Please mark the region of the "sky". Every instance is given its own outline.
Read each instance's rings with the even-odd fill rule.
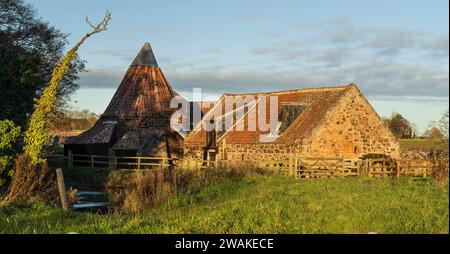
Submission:
[[[343,85],[352,82],[356,83],[380,116],[390,116],[392,112],[399,112],[416,125],[420,133],[427,129],[433,120],[437,120],[449,107],[449,0],[376,0],[341,0],[293,1],[239,0],[217,1],[198,0],[182,1],[116,0],[76,1],[26,0],[35,7],[42,18],[69,35],[69,46],[77,42],[89,29],[84,20],[87,15],[93,23],[100,21],[107,9],[113,14],[109,30],[90,38],[79,51],[80,57],[86,61],[87,72],[80,75],[80,88],[72,98],[72,107],[77,110],[86,109],[101,114],[108,104],[130,64],[144,43],[150,42],[159,65],[173,88],[189,99],[193,88],[201,88],[206,99],[218,98],[222,93],[259,92]]]

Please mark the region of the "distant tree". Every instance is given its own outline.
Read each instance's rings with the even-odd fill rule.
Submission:
[[[64,48],[67,43],[66,35],[48,23],[40,19],[33,7],[22,0],[0,0],[0,84],[1,88],[0,99],[0,119],[9,119],[24,129],[28,118],[33,111],[33,99],[42,93],[46,85],[50,81],[53,67],[64,57]],[[57,100],[53,111],[64,107],[69,97],[78,87],[78,73],[84,70],[84,62],[78,59],[71,62],[68,71],[61,81],[57,91]]]
[[[424,135],[425,138],[436,140],[440,140],[444,139],[444,135],[443,134],[438,128],[434,127],[432,127],[432,128],[426,131]]]
[[[384,119],[384,120],[386,124],[392,132],[397,138],[411,138],[416,135],[415,134],[414,126],[405,118],[399,113],[394,112],[390,118],[388,118]]]
[[[56,114],[52,114],[49,119],[47,126],[48,133],[57,135],[61,132],[73,130],[85,130],[91,128],[99,118],[96,114],[87,110],[83,110],[84,114],[82,114],[78,111],[72,111],[68,110],[63,112],[57,112]]]
[[[447,111],[443,113],[440,120],[435,122],[432,122],[432,126],[438,129],[442,134],[444,138],[448,140],[449,138],[449,112],[447,109]]]

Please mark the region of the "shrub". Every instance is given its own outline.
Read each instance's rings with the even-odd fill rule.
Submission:
[[[4,202],[8,204],[12,203],[23,202],[30,203],[40,201],[48,202],[53,204],[57,204],[59,200],[59,195],[57,185],[55,180],[55,172],[50,170],[45,162],[34,164],[29,156],[25,154],[22,154],[17,157],[15,164],[15,170],[5,198],[4,197]]]
[[[20,127],[15,125],[12,121],[8,120],[2,120],[0,123],[0,187],[4,185],[7,179],[11,176],[15,154],[14,147],[16,140],[20,134]]]
[[[433,166],[431,174],[434,179],[437,183],[444,183],[447,178],[448,180],[449,174],[448,160],[437,160]]]

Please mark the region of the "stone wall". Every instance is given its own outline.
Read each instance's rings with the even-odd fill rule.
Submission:
[[[399,143],[381,119],[356,87],[352,87],[339,101],[335,107],[327,113],[325,120],[320,127],[315,129],[311,135],[306,139],[303,142],[305,148],[302,152],[302,156],[309,157],[318,157],[316,156],[331,157],[358,158],[364,154],[373,153],[379,153],[388,155],[395,158],[400,157],[400,150]]]
[[[225,146],[221,145],[219,149],[220,158],[224,160],[243,161],[250,161],[273,160],[286,160],[290,158],[293,154],[297,152],[298,148],[294,146],[286,144],[275,144],[268,143],[266,144],[263,143],[254,145],[250,144],[226,144]]]
[[[430,149],[412,150],[402,149],[401,152],[401,158],[404,159],[412,160],[431,159],[448,159],[449,157],[449,151],[447,150],[434,150]]]
[[[186,144],[185,142],[183,152],[184,150],[183,157],[183,158],[188,159],[199,160],[203,160],[203,149],[204,145],[200,145],[196,144],[197,145]]]

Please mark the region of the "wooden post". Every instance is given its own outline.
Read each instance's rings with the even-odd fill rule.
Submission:
[[[397,166],[396,164],[397,168],[397,175],[396,173],[397,180],[400,176],[400,171],[401,165],[400,167],[400,162],[401,161],[397,160]]]
[[[298,179],[298,174],[299,170],[298,165],[298,158],[296,157],[294,157],[294,178],[297,179]],[[301,167],[301,164],[300,165]]]
[[[138,165],[138,170],[140,170],[141,166],[141,157],[138,157],[137,160],[137,165],[138,163],[137,167]]]
[[[293,156],[291,155],[289,159],[289,172],[288,174],[294,177],[294,169],[293,160]]]
[[[166,158],[163,157],[162,159],[161,168],[164,169],[165,167],[165,162]]]
[[[220,157],[216,155],[215,157],[214,166],[216,168],[220,168],[220,164],[219,166],[220,162]]]
[[[62,209],[66,211],[69,210],[69,206],[65,188],[64,178],[62,169],[61,168],[57,168],[56,171],[58,188],[60,196],[61,201]]]
[[[92,153],[90,159],[91,168],[94,168],[94,156]]]
[[[425,166],[422,171],[423,171],[423,178],[427,177],[426,176],[427,166]],[[436,164],[435,166],[436,162],[437,161],[433,161],[431,167],[436,167]]]
[[[361,164],[361,160],[358,159],[356,162],[356,176],[360,176],[361,172],[360,174],[361,169],[360,169],[362,162]]]
[[[72,152],[70,149],[68,152],[68,168],[71,169],[73,168],[73,157]]]

